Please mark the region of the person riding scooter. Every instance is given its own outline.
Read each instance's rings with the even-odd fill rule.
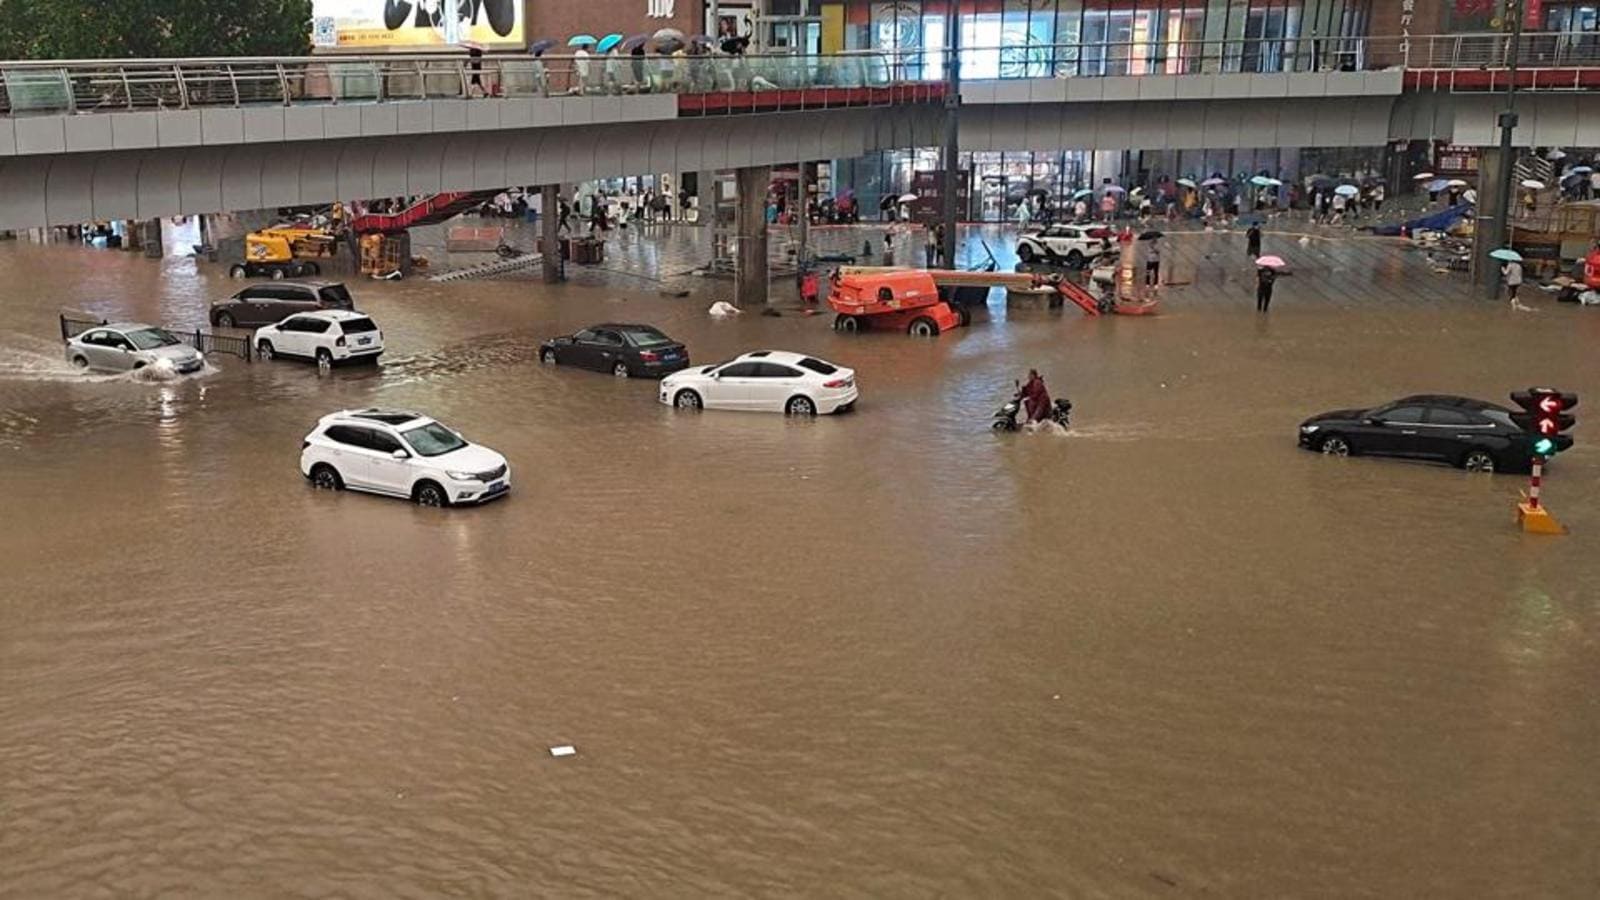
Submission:
[[[1027,381],[1020,387],[1019,396],[1022,400],[1028,423],[1041,422],[1048,414],[1051,406],[1049,394],[1043,379],[1035,369],[1030,369]]]
[[[1063,428],[1069,427],[1072,402],[1063,398],[1056,399],[1052,405],[1041,376],[1034,370],[1030,370],[1028,385],[1017,383],[1014,395],[994,415],[991,426],[994,431],[1014,432],[1029,424],[1047,420]],[[1019,424],[1019,417],[1025,420]]]

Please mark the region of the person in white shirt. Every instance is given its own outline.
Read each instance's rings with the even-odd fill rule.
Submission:
[[[1520,287],[1523,282],[1523,268],[1520,262],[1514,261],[1507,261],[1502,268],[1503,277],[1508,293],[1510,304],[1514,310],[1521,306],[1518,296]]]

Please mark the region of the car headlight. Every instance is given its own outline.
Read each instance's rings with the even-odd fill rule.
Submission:
[[[1319,430],[1319,426],[1314,424],[1300,426],[1300,432],[1303,434],[1312,434]]]
[[[459,481],[472,481],[477,480],[476,473],[452,471],[447,471],[446,473],[451,479]]]

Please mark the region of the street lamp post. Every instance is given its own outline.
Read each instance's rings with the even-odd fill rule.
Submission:
[[[1510,44],[1507,54],[1508,79],[1505,108],[1498,120],[1500,131],[1499,156],[1497,161],[1496,208],[1490,235],[1489,248],[1484,253],[1509,245],[1509,215],[1513,192],[1513,133],[1519,121],[1515,111],[1516,83],[1520,58],[1520,42],[1523,32],[1523,19],[1522,0],[1505,0],[1505,15],[1511,17],[1512,25]],[[1493,275],[1494,268],[1490,266],[1490,276],[1487,280],[1489,298],[1498,298],[1499,282]]]
[[[946,3],[945,29],[946,37],[944,118],[942,155],[943,187],[941,215],[944,231],[940,252],[947,267],[954,268],[957,243],[958,190],[960,182],[958,168],[959,150],[958,146],[960,97],[960,27],[959,4],[953,0]]]

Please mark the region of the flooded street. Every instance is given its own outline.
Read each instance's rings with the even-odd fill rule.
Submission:
[[[1384,242],[1281,244],[1298,272],[1281,282],[1271,316],[1257,316],[1240,236],[1189,234],[1170,239],[1196,285],[1170,289],[1161,317],[1096,319],[993,299],[989,318],[934,340],[833,333],[823,316],[708,318],[709,293],[669,300],[647,284],[350,282],[358,305],[382,326],[389,349],[378,366],[333,369],[214,356],[212,373],[163,382],[75,375],[60,358],[58,310],[197,327],[208,303],[239,286],[191,259],[0,242],[0,820],[0,897],[68,896],[1483,896],[1590,897],[1600,890],[1600,503],[1600,312],[1534,299],[1541,311],[1517,316]],[[1511,521],[1522,478],[1395,461],[1327,458],[1295,449],[1295,427],[1308,414],[1428,391],[1505,401],[1507,391],[1547,383],[1581,394],[1576,446],[1548,469],[1545,497],[1573,534],[1527,537]],[[808,421],[660,406],[652,384],[538,364],[538,341],[602,320],[653,322],[707,364],[759,347],[805,351],[858,370],[863,396],[854,414]],[[371,405],[417,408],[506,455],[517,472],[510,498],[481,508],[432,510],[370,495],[313,491],[297,471],[299,442],[323,413]],[[1031,365],[1076,406],[1071,433],[990,434],[989,417]]]

